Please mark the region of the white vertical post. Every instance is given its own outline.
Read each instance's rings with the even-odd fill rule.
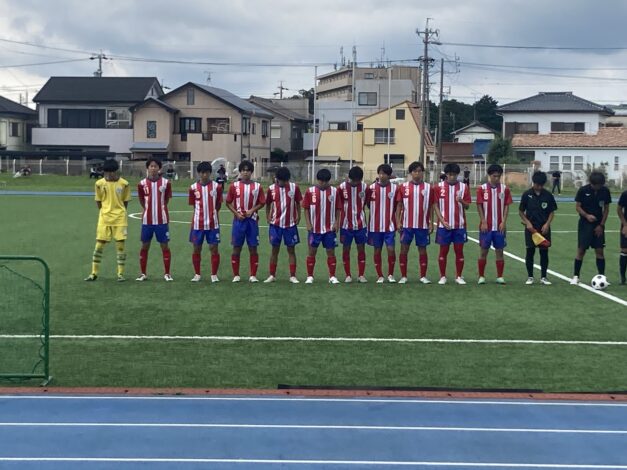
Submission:
[[[12,164],[13,170],[14,171],[12,171],[14,175],[16,172],[16,160],[14,157],[13,162],[13,166]]]
[[[388,119],[387,142],[387,157],[385,163],[390,164],[390,159],[391,127],[391,70],[392,72],[391,66],[388,66]]]
[[[119,164],[119,168],[121,174],[122,173],[123,167],[123,160],[120,160]]]
[[[316,119],[317,115],[316,111],[317,105],[317,65],[314,68],[314,101],[313,105],[314,105],[313,121],[312,144],[312,177],[311,182],[314,182],[315,167],[316,145]]]
[[[190,160],[189,173],[190,177],[193,181],[194,177],[194,174],[193,161],[190,156]],[[228,167],[228,162],[227,165]]]
[[[66,176],[69,176],[69,156],[66,160]]]
[[[334,166],[335,180],[336,182],[338,179],[338,171],[339,163],[336,162]]]
[[[42,175],[43,174],[42,169],[43,163],[43,159],[40,159],[39,162],[39,175]]]

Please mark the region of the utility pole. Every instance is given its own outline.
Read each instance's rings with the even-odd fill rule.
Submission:
[[[283,86],[283,82],[284,83],[281,79],[280,83],[281,84],[277,87],[279,90],[280,91],[273,94],[276,95],[278,94],[280,99],[283,99],[283,91],[285,90],[289,90],[288,88]]]
[[[425,149],[425,138],[426,132],[429,132],[428,128],[429,124],[429,72],[430,60],[428,54],[428,48],[430,43],[435,44],[439,43],[435,40],[439,37],[439,30],[433,30],[429,28],[429,22],[430,18],[426,18],[425,31],[416,30],[416,34],[422,38],[424,46],[423,56],[421,58],[423,75],[422,92],[421,119],[421,136],[420,159],[422,161],[426,168],[428,165]]]
[[[443,108],[442,110],[443,102],[443,87],[444,65],[444,60],[445,59],[441,58],[440,83],[439,107],[438,110],[438,137],[437,135],[438,149],[436,159],[436,165],[440,165],[442,162],[442,137],[443,115]]]
[[[97,71],[94,72],[94,77],[102,77],[102,61],[105,60],[110,60],[101,50],[99,54],[93,55],[89,59],[92,60],[98,59],[98,63],[99,63]]]

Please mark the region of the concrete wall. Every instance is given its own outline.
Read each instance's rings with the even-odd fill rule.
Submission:
[[[133,129],[112,129],[100,128],[96,129],[84,128],[79,129],[71,128],[33,128],[33,145],[43,147],[49,146],[74,147],[106,147],[112,152],[119,154],[129,154],[133,141]]]
[[[143,106],[133,114],[134,127],[133,130],[133,138],[134,142],[163,142],[170,143],[174,130],[174,114],[169,112],[161,106],[154,103],[150,103]],[[156,138],[147,138],[147,121],[156,121],[157,125],[157,131]]]

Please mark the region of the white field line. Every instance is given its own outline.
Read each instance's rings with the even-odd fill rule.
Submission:
[[[443,338],[392,338],[370,337],[298,337],[266,336],[205,336],[195,335],[191,336],[161,335],[50,335],[50,339],[59,340],[123,340],[134,341],[138,340],[149,341],[212,341],[269,342],[333,342],[384,343],[424,343],[479,344],[517,344],[577,346],[581,345],[596,346],[627,346],[627,341],[601,341],[579,340],[537,340],[515,339],[465,339]],[[38,339],[40,335],[26,334],[0,334],[0,339]]]
[[[610,407],[627,408],[627,403],[586,401],[543,401],[529,400],[525,401],[507,400],[449,399],[403,398],[331,398],[290,396],[272,397],[246,396],[170,396],[112,395],[108,396],[96,395],[0,395],[0,401],[9,400],[125,400],[156,401],[168,400],[208,401],[261,402],[279,402],[286,404],[318,402],[329,403],[342,403],[343,405],[380,403],[400,405],[438,405],[473,406],[477,405],[486,406],[529,406],[566,407]]]
[[[605,292],[605,291],[596,290],[586,284],[579,282],[577,286],[597,295],[613,301],[623,306],[627,306],[627,301],[615,296]],[[570,282],[571,278],[552,270],[547,270],[547,273],[551,274],[551,275],[567,282]],[[525,259],[522,258],[507,251],[504,251],[504,255],[520,262],[525,263]],[[472,237],[468,236],[468,240],[470,240],[478,244],[479,244],[479,240]],[[534,263],[534,267],[539,270],[541,269],[540,265]]]
[[[627,430],[568,429],[538,428],[502,428],[468,427],[418,426],[385,426],[363,425],[311,425],[289,424],[242,424],[220,423],[137,423],[85,422],[0,422],[0,427],[72,427],[137,428],[167,428],[246,429],[270,429],[333,430],[385,431],[471,432],[492,433],[539,433],[568,434],[598,434],[623,435],[627,434]]]
[[[0,457],[0,462],[81,462],[90,463],[95,462],[136,463],[168,463],[187,464],[210,463],[257,464],[265,465],[272,464],[295,465],[317,465],[372,466],[438,467],[498,468],[531,468],[554,469],[592,469],[623,470],[627,469],[627,465],[571,464],[514,463],[484,462],[455,462],[433,461],[386,461],[333,460],[261,459],[232,458],[228,459],[210,458],[130,458],[102,457],[98,458],[80,457]]]

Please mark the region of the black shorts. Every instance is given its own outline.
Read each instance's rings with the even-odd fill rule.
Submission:
[[[594,232],[597,225],[595,224],[591,224],[580,219],[578,226],[578,247],[585,250],[589,248],[601,248],[605,247],[605,233],[603,232],[601,236],[597,237]]]
[[[525,242],[526,248],[535,248],[536,246],[533,241],[531,232],[525,229]],[[549,229],[548,233],[545,235],[543,234],[544,238],[551,242],[551,230]],[[541,226],[540,228],[536,228],[536,229],[540,234],[541,232]],[[539,249],[543,249],[545,248],[539,247]]]

